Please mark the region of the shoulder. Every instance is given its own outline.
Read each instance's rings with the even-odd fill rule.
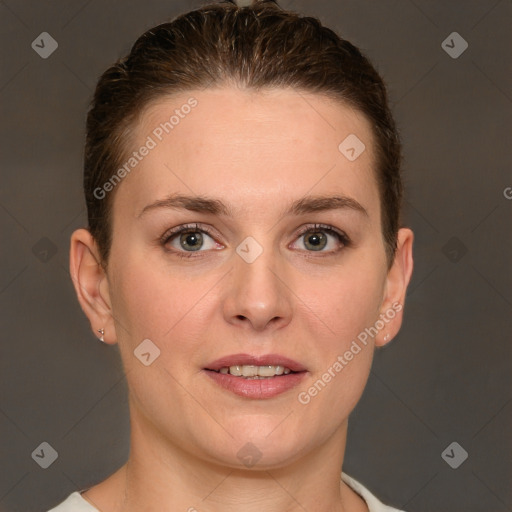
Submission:
[[[364,486],[359,482],[345,473],[342,473],[341,479],[364,499],[367,505],[370,512],[406,512],[401,510],[385,505]]]
[[[80,492],[76,491],[69,495],[67,499],[48,511],[49,512],[98,512],[98,510],[94,507],[81,496]]]

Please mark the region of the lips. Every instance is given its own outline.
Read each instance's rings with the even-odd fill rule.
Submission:
[[[234,354],[216,360],[206,366],[202,371],[220,387],[232,393],[245,398],[254,399],[269,399],[292,389],[302,381],[308,373],[307,369],[301,364],[289,358],[276,354],[269,354],[258,356],[253,356],[246,354]],[[257,367],[281,367],[284,373],[262,378],[236,376],[229,373],[224,373],[219,370],[235,366],[240,368]]]
[[[260,366],[281,366],[289,369],[293,372],[303,372],[307,370],[303,365],[287,357],[277,354],[267,354],[259,356],[254,356],[247,354],[234,354],[216,360],[206,366],[205,370],[219,371],[222,367],[228,367],[236,365],[243,366],[247,365]]]

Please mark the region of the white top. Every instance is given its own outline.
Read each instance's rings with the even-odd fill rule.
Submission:
[[[360,483],[346,474],[342,472],[341,479],[348,485],[358,494],[361,496],[366,503],[370,512],[404,512],[404,511],[385,505],[380,501],[366,488]],[[47,512],[100,512],[81,496],[80,492],[75,491],[64,501],[54,508],[53,508]]]

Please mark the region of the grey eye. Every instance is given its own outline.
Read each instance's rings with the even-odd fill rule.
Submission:
[[[317,232],[309,232],[303,235],[305,243],[303,244],[309,249],[315,251],[322,250],[326,246],[328,241],[326,235],[319,231]]]

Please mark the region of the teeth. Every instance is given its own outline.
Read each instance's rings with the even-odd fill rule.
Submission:
[[[262,366],[250,365],[232,365],[234,366],[220,368],[219,372],[223,374],[230,374],[234,376],[238,376],[255,379],[260,378],[267,378],[285,374],[286,375],[292,372],[290,369],[282,366],[266,365]]]
[[[242,375],[245,377],[253,377],[258,375],[258,368],[257,366],[249,365],[245,365],[243,366],[242,367]]]
[[[236,376],[242,376],[242,368],[244,367],[238,366],[230,366],[229,369],[229,373]]]
[[[258,371],[258,375],[264,377],[271,377],[275,375],[282,375],[284,372],[284,368],[281,366],[273,366],[270,365],[266,366],[260,366]]]

